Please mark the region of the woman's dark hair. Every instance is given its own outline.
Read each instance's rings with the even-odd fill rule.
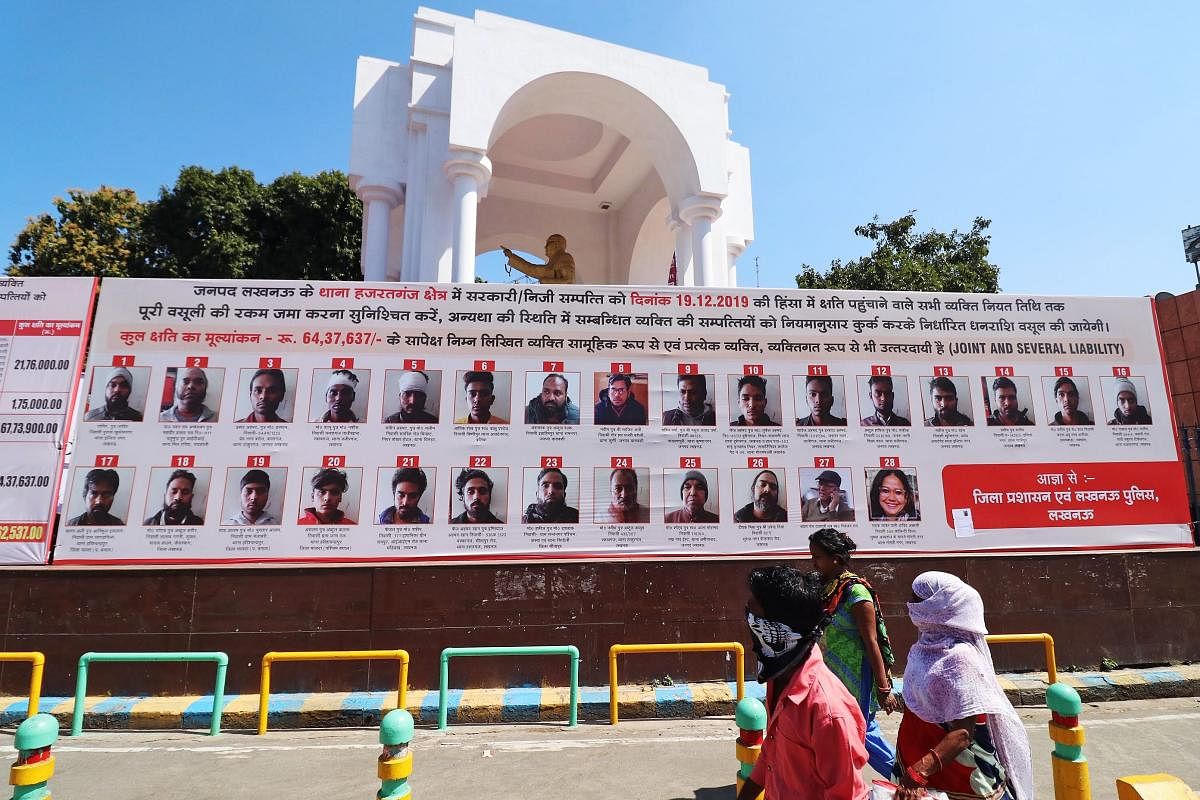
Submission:
[[[823,580],[818,572],[804,572],[782,564],[752,569],[748,577],[748,589],[762,607],[766,618],[787,625],[798,633],[804,634],[810,631],[821,622],[823,614]]]
[[[881,519],[887,516],[884,512],[879,502],[879,496],[883,480],[889,476],[896,477],[901,483],[906,493],[906,505],[900,514],[905,514],[914,519],[918,518],[915,502],[915,496],[909,476],[902,469],[880,469],[876,474],[872,482],[869,495],[870,499],[870,506],[869,515],[871,519]]]
[[[841,561],[843,565],[848,564],[852,554],[857,548],[856,544],[849,535],[832,528],[823,528],[811,534],[809,538],[810,549],[813,545],[818,546],[832,557]]]

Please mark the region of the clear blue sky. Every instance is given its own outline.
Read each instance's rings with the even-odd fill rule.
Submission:
[[[801,263],[823,266],[868,251],[851,229],[875,215],[888,220],[915,208],[921,228],[968,228],[977,214],[993,219],[992,259],[1001,266],[1002,289],[1020,293],[1137,295],[1190,290],[1196,277],[1182,257],[1180,228],[1200,222],[1200,49],[1200,4],[1193,0],[1140,4],[1110,2],[916,3],[771,3],[645,0],[598,3],[494,0],[485,9],[705,66],[730,92],[734,137],[751,149],[757,240],[739,262],[743,285],[753,285],[756,256],[762,285],[789,286]],[[50,209],[51,198],[70,187],[127,186],[150,198],[186,164],[245,166],[267,181],[284,172],[347,169],[355,59],[362,54],[404,61],[410,51],[413,4],[405,2],[77,2],[6,4],[0,12],[0,26],[8,35],[0,56],[0,94],[7,117],[0,131],[0,239],[7,248],[27,216]],[[473,3],[441,2],[435,8],[470,16]]]

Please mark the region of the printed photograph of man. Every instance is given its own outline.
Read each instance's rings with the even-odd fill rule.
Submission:
[[[1141,377],[1119,377],[1117,378],[1102,378],[1101,382],[1107,396],[1114,399],[1110,404],[1114,406],[1113,416],[1108,420],[1108,425],[1152,425],[1152,419],[1146,406],[1139,404],[1139,398],[1146,396],[1145,379]]]
[[[749,496],[750,502],[738,509],[733,516],[736,523],[768,523],[787,522],[788,514],[785,504],[785,489],[774,471],[769,469],[757,471],[736,468],[734,472],[734,486],[735,496]],[[744,481],[746,477],[750,478],[748,488]]]
[[[844,404],[843,378],[839,376],[802,376],[794,379],[795,394],[798,399],[797,405],[804,401],[809,412],[807,416],[796,418],[796,425],[800,427],[821,426],[847,426],[847,417],[839,416],[837,412],[845,413]],[[835,382],[837,390],[835,395]]]
[[[907,392],[907,378],[878,375],[867,378],[865,382],[867,406],[870,412],[859,421],[862,426],[911,426],[910,420],[903,415],[908,411]]]
[[[227,477],[224,508],[222,514],[224,526],[276,526],[281,524],[280,508],[282,504],[283,487],[286,482],[286,468],[270,468],[242,470],[230,469]],[[272,482],[278,487],[277,496],[272,495]]]
[[[568,504],[568,489],[572,485],[570,478],[574,478],[576,487],[578,483],[578,469],[563,470],[555,467],[547,467],[539,469],[531,468],[524,469],[526,487],[533,486],[533,501],[526,506],[521,519],[522,524],[577,524],[579,520],[579,509]],[[571,473],[569,479],[567,471]]]
[[[369,396],[370,370],[335,369],[330,372],[319,370],[313,373],[313,390],[310,396],[310,420],[315,423],[361,423],[365,417]]]
[[[262,368],[255,370],[245,369],[241,371],[241,385],[245,387],[240,393],[235,414],[238,423],[290,423],[295,400],[288,392],[288,385],[295,386],[298,374],[298,369],[274,369]]]
[[[1066,376],[1055,377],[1043,377],[1043,384],[1050,386],[1048,408],[1056,407],[1060,410],[1054,413],[1050,426],[1084,425],[1089,426],[1095,424],[1089,413],[1091,409],[1090,387],[1086,378],[1074,378]]]
[[[127,496],[117,499],[121,483],[121,477],[117,469],[107,469],[95,468],[87,471],[82,480],[82,485],[79,495],[80,500],[74,503],[74,510],[81,513],[68,519],[66,526],[123,526],[126,522],[119,516],[111,512],[115,503],[122,507],[114,510],[121,512],[127,510],[128,502]],[[120,472],[127,472],[126,481],[131,481],[134,469],[124,469]],[[79,481],[78,475],[83,469],[76,469],[76,480]]]
[[[383,423],[388,424],[438,424],[438,416],[427,409],[437,411],[440,397],[440,371],[408,371],[386,370],[385,375],[385,385],[395,388],[386,394]],[[398,405],[391,401],[393,397],[398,399]]]
[[[195,512],[193,506],[203,511],[207,495],[208,474],[209,469],[196,470],[205,476],[204,487],[197,487],[197,473],[183,469],[175,469],[168,474],[160,508],[145,519],[143,524],[149,526],[196,526],[205,524],[202,515]],[[157,486],[164,469],[152,469],[150,477],[150,487]]]
[[[1022,426],[1033,425],[1034,421],[1029,410],[1029,399],[1031,395],[1028,377],[1011,378],[1004,376],[998,376],[990,380],[986,377],[981,378],[985,395],[990,391],[992,406],[987,419],[987,426]]]
[[[504,520],[492,510],[493,498],[497,500],[498,510],[503,513],[504,494],[502,489],[497,489],[494,481],[485,470],[474,468],[461,469],[455,480],[455,493],[463,512],[449,519],[451,524],[503,524]],[[452,500],[452,513],[454,508]]]
[[[98,367],[93,369],[91,388],[88,400],[88,410],[84,417],[84,421],[142,421],[150,367]]]
[[[463,389],[462,394],[456,404],[455,424],[473,424],[507,425],[509,420],[492,411],[494,406],[507,412],[511,395],[511,372],[471,371],[460,372]]]
[[[206,370],[194,367],[182,368],[171,367],[167,369],[164,387],[163,409],[158,418],[160,422],[181,423],[202,423],[218,421],[218,412],[205,403],[211,395],[215,407],[219,408],[221,393],[221,380],[224,370],[220,369]]]
[[[770,426],[777,427],[782,424],[772,417],[778,414],[779,404],[779,385],[777,376],[744,375],[737,378],[733,393],[732,406],[741,412],[739,416],[730,422],[730,426]]]
[[[664,482],[667,492],[675,486],[679,486],[680,507],[665,514],[665,524],[710,524],[719,522],[719,504],[716,493],[710,493],[710,480],[715,487],[717,480],[717,469],[694,469],[692,470],[665,470]]]
[[[715,376],[697,374],[662,375],[664,398],[662,420],[662,426],[702,426],[711,427],[716,425],[716,416],[714,404],[708,399],[710,381]],[[666,408],[671,400],[675,400],[678,405],[674,408]]]
[[[596,503],[596,523],[601,524],[619,524],[648,523],[650,519],[649,478],[649,469],[618,468],[611,471],[598,467],[595,471]],[[608,489],[608,503],[602,506],[603,501],[601,492],[606,485]]]
[[[310,500],[311,505],[303,509],[298,521],[298,525],[352,525],[357,524],[342,507],[352,510],[357,506],[357,492],[350,496],[350,482],[347,472],[336,468],[323,468],[316,471],[308,482],[311,490]],[[309,468],[305,470],[306,474],[313,468]]]
[[[970,410],[970,393],[968,387],[968,379],[964,377],[954,377],[938,376],[921,379],[927,382],[928,390],[926,411],[928,415],[924,421],[926,426],[945,427],[973,426],[973,421],[969,414]],[[962,391],[960,400],[960,383]]]
[[[849,492],[849,483],[843,488],[845,477],[840,471],[827,469],[821,471],[800,469],[800,484],[803,491],[802,522],[851,522],[855,520],[855,512]]]
[[[380,469],[380,488],[384,490],[390,485],[389,505],[381,510],[377,517],[377,524],[388,525],[427,524],[431,521],[425,496],[429,483],[425,470],[414,467],[404,467],[392,471],[389,482],[386,469]]]
[[[594,409],[594,425],[646,425],[648,421],[647,406],[635,396],[635,381],[643,391],[646,385],[646,376],[643,372],[635,374],[609,374],[604,378],[605,388],[600,389]]]
[[[580,409],[570,396],[570,388],[572,379],[578,387],[580,378],[579,373],[564,374],[560,373],[531,372],[526,375],[527,393],[531,397],[525,408],[524,420],[526,424],[553,424],[580,425]]]

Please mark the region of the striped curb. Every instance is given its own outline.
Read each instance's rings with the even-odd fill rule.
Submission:
[[[453,689],[448,692],[448,719],[451,724],[520,722],[567,722],[569,695],[567,687],[514,687],[506,689]],[[268,729],[377,726],[396,695],[393,691],[271,694],[268,709]],[[85,699],[84,729],[207,729],[213,707],[211,694],[173,697],[89,697]],[[732,716],[737,687],[733,681],[684,683],[667,686],[622,685],[618,693],[621,720]],[[1084,702],[1200,696],[1200,664],[1106,672],[1059,673],[1059,680],[1077,690]],[[998,681],[1014,705],[1045,705],[1046,673],[998,674]],[[222,723],[223,730],[256,729],[258,720],[258,694],[226,695]],[[605,687],[580,687],[579,718],[586,721],[607,721],[609,716],[609,689]],[[437,725],[439,696],[437,690],[410,690],[407,695],[408,709],[420,724]],[[0,697],[0,726],[13,727],[26,718],[27,698]],[[74,705],[72,697],[42,697],[41,710],[56,717],[68,728]],[[765,686],[752,682],[746,683],[746,695],[765,700]],[[903,683],[897,678],[897,691],[902,695]]]

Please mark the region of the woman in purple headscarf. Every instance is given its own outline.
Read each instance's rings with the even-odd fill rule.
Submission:
[[[940,572],[926,572],[914,579],[912,600],[907,607],[919,635],[909,654],[904,675],[903,696],[906,708],[897,739],[898,800],[916,799],[922,788],[939,789],[956,798],[985,798],[989,800],[1033,800],[1031,759],[1028,737],[1017,714],[999,686],[985,637],[983,604],[978,592],[955,576]]]

